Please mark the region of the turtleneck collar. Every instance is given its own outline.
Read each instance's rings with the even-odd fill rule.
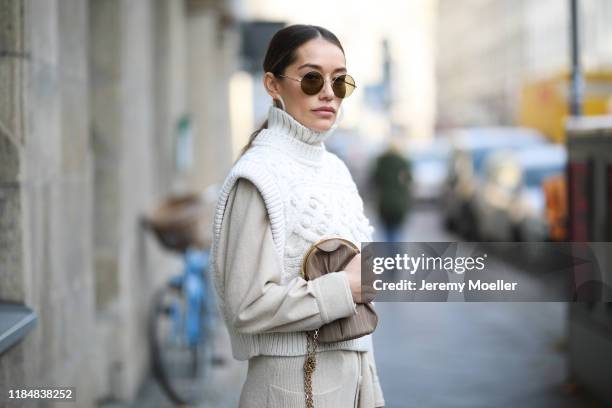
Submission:
[[[285,149],[307,160],[319,160],[323,155],[326,150],[323,142],[334,132],[335,126],[325,132],[318,132],[306,127],[293,118],[290,114],[272,105],[269,109],[268,114],[268,121],[267,128],[261,131],[255,139],[253,144],[271,144],[279,148]]]
[[[280,131],[289,135],[305,143],[315,145],[325,141],[333,132],[334,128],[331,129],[325,132],[319,132],[306,127],[293,118],[290,114],[285,111],[274,106],[271,106],[268,113],[268,128],[271,130]]]

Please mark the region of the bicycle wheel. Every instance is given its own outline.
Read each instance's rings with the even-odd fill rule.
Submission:
[[[207,365],[206,360],[206,343],[204,339],[205,332],[201,332],[200,341],[190,345],[186,331],[187,305],[181,289],[169,285],[157,291],[155,295],[148,326],[151,357],[153,373],[156,379],[169,398],[176,404],[191,404],[196,403],[202,398],[204,372]]]

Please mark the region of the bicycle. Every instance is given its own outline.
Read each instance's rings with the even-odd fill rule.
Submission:
[[[216,310],[208,273],[209,251],[203,248],[199,234],[198,220],[202,215],[201,197],[194,194],[184,196],[167,199],[149,216],[143,219],[144,224],[152,230],[164,247],[181,253],[183,257],[183,268],[181,273],[170,278],[167,283],[155,292],[148,322],[148,333],[151,363],[154,377],[170,400],[177,404],[195,404],[202,398],[203,381],[212,362],[213,349],[212,344],[212,336],[216,318],[215,314]]]

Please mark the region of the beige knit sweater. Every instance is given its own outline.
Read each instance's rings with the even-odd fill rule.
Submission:
[[[302,331],[312,330],[326,323],[355,313],[355,307],[345,271],[328,274],[312,281],[296,278],[287,285],[280,285],[282,268],[282,262],[275,248],[270,223],[263,198],[255,186],[248,179],[240,178],[233,187],[228,198],[215,259],[215,269],[221,272],[225,293],[223,306],[229,315],[227,321],[233,331],[252,334],[261,333]],[[372,348],[365,354],[374,373],[369,384],[363,384],[364,392],[373,393],[376,401],[384,403]]]

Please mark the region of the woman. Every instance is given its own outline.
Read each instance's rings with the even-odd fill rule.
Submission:
[[[305,332],[337,319],[352,315],[361,301],[360,256],[353,258],[344,271],[328,274],[312,281],[305,281],[299,274],[301,262],[308,248],[323,236],[338,235],[358,243],[371,240],[373,230],[363,212],[363,203],[344,163],[325,149],[324,141],[335,129],[342,99],[350,95],[355,85],[346,73],[344,51],[336,36],[321,26],[293,25],[278,31],[270,42],[264,62],[264,84],[274,103],[269,109],[267,122],[253,135],[224,182],[217,205],[213,229],[212,268],[222,311],[231,338],[233,357],[248,361],[248,373],[240,398],[240,407],[306,407],[303,369],[307,340]],[[316,408],[381,407],[384,401],[377,374],[370,335],[353,340],[318,345],[317,365],[312,378],[313,403]]]

